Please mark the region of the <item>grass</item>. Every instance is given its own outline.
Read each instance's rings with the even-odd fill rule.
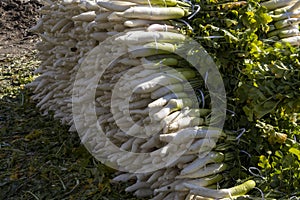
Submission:
[[[30,92],[24,88],[25,84],[32,81],[34,77],[33,72],[39,64],[34,53],[30,53],[20,56],[8,56],[0,61],[0,158],[0,199],[12,200],[25,199],[95,199],[102,200],[136,199],[131,194],[124,192],[126,184],[114,183],[111,180],[115,171],[103,165],[92,157],[80,142],[80,138],[75,134],[68,133],[68,127],[63,125],[57,120],[53,119],[52,115],[42,116],[36,107],[34,102],[30,101]]]

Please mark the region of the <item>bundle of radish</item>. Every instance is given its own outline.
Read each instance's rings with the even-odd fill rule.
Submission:
[[[166,22],[171,25],[160,25],[164,22],[141,19],[133,19],[129,16],[131,12],[129,8],[135,5],[140,7],[140,4],[123,1],[99,1],[97,2],[93,0],[87,1],[72,0],[56,1],[44,1],[45,6],[41,10],[42,16],[37,25],[30,30],[40,33],[42,40],[37,46],[42,63],[40,68],[35,72],[40,74],[39,78],[29,85],[33,90],[35,94],[32,99],[39,101],[38,106],[47,114],[49,110],[54,110],[56,118],[61,118],[63,123],[72,124],[71,107],[71,91],[75,76],[77,70],[85,56],[85,54],[98,45],[99,43],[107,38],[132,27],[143,26],[148,26],[149,30],[169,29],[171,31],[175,29],[171,21]],[[187,10],[180,7],[168,7],[169,11],[164,7],[145,7],[140,14],[144,16],[153,9],[162,13],[167,13],[174,8],[176,12]],[[167,1],[168,6],[180,4],[178,1]],[[128,22],[125,17],[118,16],[123,14],[130,18]],[[165,14],[166,18],[171,19],[172,15]],[[159,1],[157,2],[153,1],[153,5],[160,5]],[[190,4],[181,3],[181,4],[187,6]],[[182,23],[175,23],[179,25]]]
[[[125,190],[141,197],[154,195],[153,199],[184,199],[192,194],[196,198],[214,198],[213,189],[205,190],[207,186],[216,188],[218,182],[223,181],[222,172],[230,169],[230,164],[224,164],[234,158],[230,151],[230,142],[232,138],[216,128],[208,127],[213,119],[209,119],[210,109],[199,108],[197,98],[192,98],[195,90],[200,89],[204,91],[204,83],[200,78],[200,74],[181,58],[173,53],[180,49],[185,36],[179,33],[167,32],[152,32],[137,30],[139,31],[130,31],[104,42],[99,48],[95,48],[84,62],[75,82],[75,93],[73,113],[76,117],[75,121],[76,127],[83,141],[97,159],[107,158],[106,163],[114,163],[113,167],[131,173],[123,173],[116,177],[114,181],[126,181],[136,178],[136,182]],[[218,198],[237,197],[245,194],[255,186],[254,182],[250,181],[239,187],[228,190],[221,190],[218,194]],[[93,113],[95,107],[97,119],[105,135],[96,137],[98,130]],[[96,89],[92,85],[101,77],[94,75],[94,71],[103,73]],[[204,190],[203,194],[190,187],[198,187]],[[224,143],[229,143],[225,148]],[[86,81],[90,81],[87,87]],[[96,100],[90,97],[94,95]],[[112,59],[109,55],[114,55]],[[155,38],[155,42],[151,41]],[[118,151],[119,147],[122,151]]]
[[[279,41],[290,43],[291,45],[298,46],[300,45],[300,33],[299,29],[300,17],[300,2],[296,0],[271,0],[261,3],[261,5],[267,8],[271,17],[272,17],[273,23],[269,26],[271,27],[269,33],[268,31],[268,36],[270,39],[281,40]]]
[[[42,63],[37,72],[41,74],[30,86],[34,91],[33,99],[39,101],[38,105],[46,114],[50,110],[54,110],[55,116],[71,126],[70,131],[77,130],[83,142],[99,160],[106,158],[108,163],[115,163],[116,168],[130,172],[121,174],[113,180],[126,181],[136,178],[136,183],[126,189],[129,193],[134,191],[136,196],[153,196],[153,199],[198,199],[238,197],[247,193],[255,184],[251,181],[232,189],[214,190],[223,179],[223,172],[230,169],[228,161],[234,156],[230,153],[231,137],[220,130],[208,126],[215,120],[211,118],[211,111],[205,95],[205,81],[201,81],[200,74],[183,59],[175,54],[186,39],[184,35],[177,32],[177,27],[183,25],[183,21],[174,21],[190,14],[191,4],[179,0],[121,1],[83,1],[75,0],[53,1],[48,0],[41,11],[43,15],[37,26],[31,29],[41,34],[42,41],[38,46]],[[99,127],[95,124],[93,114],[95,110],[99,124],[105,135],[99,136]],[[140,154],[125,154],[116,150],[115,146],[122,150]],[[72,102],[74,83],[76,92]],[[106,40],[114,35],[118,35],[115,39]],[[198,101],[203,105],[199,109]],[[101,70],[103,73],[99,82],[100,74]],[[101,47],[97,46],[102,40]],[[141,174],[133,172],[146,172]],[[122,36],[117,34],[123,32]]]
[[[87,22],[91,20],[92,13],[101,9],[96,3],[91,1],[79,4],[81,3],[74,1],[61,1],[57,2],[45,1],[44,6],[40,11],[42,16],[37,25],[30,30],[40,33],[42,41],[36,45],[39,52],[39,57],[42,62],[40,66],[35,72],[41,75],[32,83],[27,86],[32,88],[35,94],[32,98],[40,103],[37,104],[46,115],[50,109],[55,112],[54,117],[61,118],[63,123],[72,124],[71,107],[70,103],[72,84],[74,77],[74,73],[82,56],[99,43],[99,42],[89,37],[90,30]]]

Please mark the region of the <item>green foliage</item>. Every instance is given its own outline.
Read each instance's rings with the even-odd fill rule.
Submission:
[[[265,191],[273,191],[278,194],[275,197],[285,199],[291,196],[299,196],[300,186],[300,176],[299,172],[300,166],[300,161],[298,157],[299,155],[299,144],[293,141],[289,141],[277,148],[272,148],[268,151],[269,155],[260,155],[259,160],[258,166],[262,169],[263,176],[267,178],[263,182],[262,180],[260,187]]]
[[[34,77],[34,72],[35,68],[39,65],[40,62],[35,58],[35,54],[30,54],[32,55],[25,55],[19,56],[16,60],[16,57],[13,57],[9,55],[6,55],[6,57],[1,57],[0,62],[0,99],[4,96],[9,96],[13,97],[14,96],[18,93],[20,89],[24,89],[25,84],[29,83],[29,82],[33,81]]]
[[[218,0],[210,1],[195,1],[201,6],[201,10],[190,23],[194,29],[193,37],[209,52],[219,66],[227,92],[228,108],[236,114],[227,118],[226,128],[232,130],[238,130],[246,127],[246,131],[240,138],[238,148],[240,152],[238,161],[241,169],[235,169],[233,175],[237,181],[251,177],[247,171],[251,167],[258,167],[264,178],[257,178],[258,186],[267,198],[286,199],[293,196],[299,196],[299,178],[300,174],[299,155],[300,127],[299,123],[300,117],[300,64],[299,60],[300,48],[266,39],[270,29],[268,24],[273,21],[265,8],[261,7],[258,0],[248,0],[243,5],[236,2],[227,3],[227,7],[220,5],[226,5],[225,1]],[[261,195],[257,192],[252,192],[256,197]]]
[[[244,69],[242,69],[243,74],[241,77],[240,86],[236,93],[241,103],[246,104],[243,108],[250,121],[255,117],[259,119],[269,113],[274,113],[279,110],[281,111],[281,115],[299,112],[300,108],[300,98],[299,100],[300,92],[299,90],[300,82],[299,78],[300,74],[300,64],[298,59],[300,51],[299,48],[295,48],[284,44],[277,43],[273,46],[267,45],[261,45],[258,51],[250,51],[252,57],[245,60]]]

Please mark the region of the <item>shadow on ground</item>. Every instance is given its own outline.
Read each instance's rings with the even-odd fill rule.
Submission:
[[[42,116],[35,103],[30,100],[30,91],[24,89],[25,84],[31,82],[34,78],[34,71],[39,63],[36,59],[35,54],[30,53],[25,55],[15,56],[5,56],[5,59],[0,60],[0,172],[0,199],[10,200],[29,199],[95,199],[99,200],[104,199],[116,200],[125,199],[135,199],[132,194],[128,194],[124,191],[126,184],[111,183],[112,176],[115,172],[94,159],[80,143],[80,140],[77,134],[68,132],[68,127],[61,124],[60,121],[53,119],[52,115]]]

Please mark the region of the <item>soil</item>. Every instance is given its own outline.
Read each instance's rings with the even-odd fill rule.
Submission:
[[[19,55],[29,51],[33,51],[35,44],[39,38],[36,34],[30,32],[29,29],[36,24],[39,17],[38,9],[42,6],[38,0],[1,0],[0,3],[0,59],[9,55]]]

